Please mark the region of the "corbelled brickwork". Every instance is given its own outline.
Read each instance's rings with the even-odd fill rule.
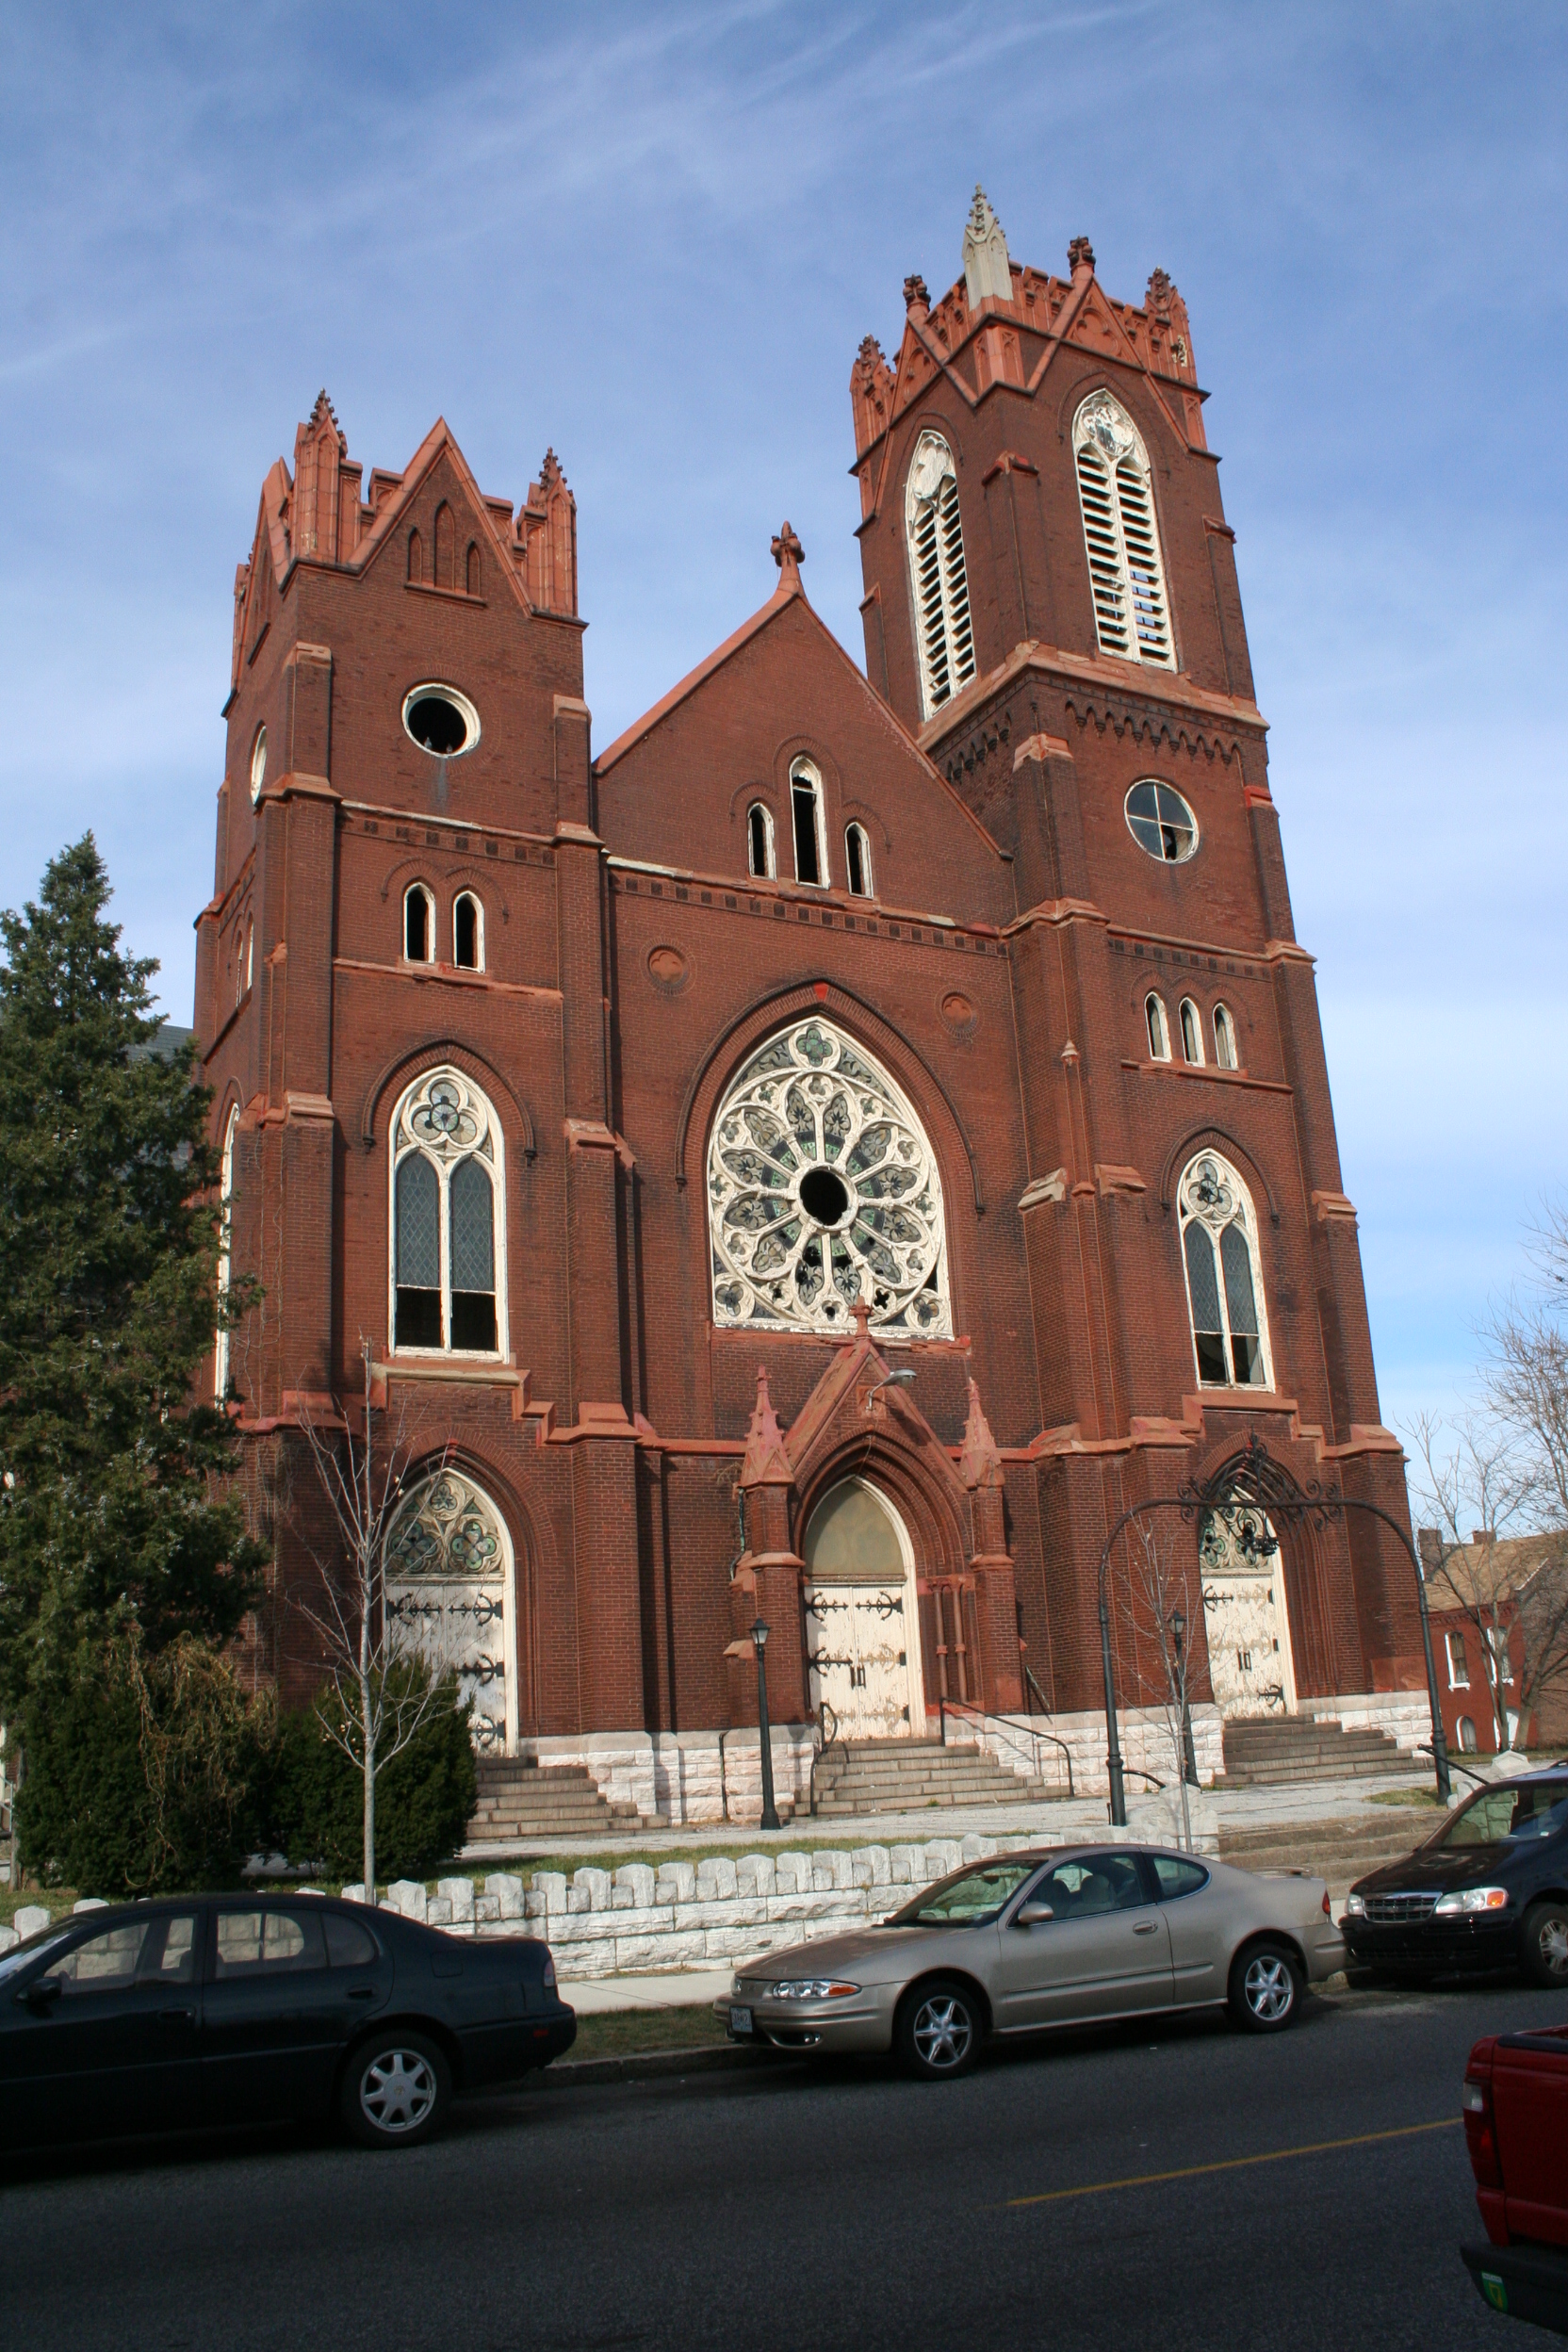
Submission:
[[[1107,1529],[1129,1503],[1210,1473],[1255,1431],[1300,1485],[1328,1477],[1403,1516],[1400,1448],[1380,1423],[1353,1210],[1343,1192],[1310,955],[1296,941],[1234,567],[1183,302],[1160,271],[1140,307],[1110,300],[1080,238],[1065,279],[1019,269],[977,207],[959,283],[937,304],[913,278],[896,364],[869,338],[851,374],[866,595],[864,675],[813,612],[788,526],[775,543],[777,587],[730,639],[596,760],[583,689],[574,499],[552,454],[519,509],[482,494],[443,422],[401,472],[361,475],[324,396],[265,482],[252,558],[239,570],[214,893],[200,918],[196,1014],[220,1139],[233,1120],[233,1260],[266,1294],[230,1350],[231,1380],[278,1563],[259,1658],[297,1696],[318,1678],[317,1642],[298,1608],[326,1534],[294,1425],[353,1391],[364,1339],[386,1406],[484,1489],[511,1546],[511,1743],[621,1729],[667,1734],[757,1721],[749,1624],[765,1616],[774,1719],[800,1724],[811,1709],[802,1595],[804,1533],[818,1502],[851,1475],[887,1497],[908,1542],[923,1690],[998,1711],[1093,1707],[1100,1680],[1094,1572]],[[715,1293],[706,1171],[716,1113],[740,1070],[788,1023],[814,1019],[876,1068],[919,1124],[940,1188],[946,1320],[889,1334],[885,1298],[816,1330],[735,1316]],[[409,1086],[438,1065],[483,1092],[498,1125],[501,1332],[493,1356],[396,1345],[391,1263],[393,1122]],[[1282,1528],[1294,1696],[1303,1704],[1395,1686],[1419,1641],[1409,1576],[1393,1540],[1370,1522]],[[1168,663],[1101,651],[1075,467],[1072,420],[1103,390],[1141,435],[1163,557]],[[1250,1195],[1271,1356],[1267,1385],[1200,1386],[1184,1278],[1176,1186],[1203,1148],[1219,1153]],[[923,433],[950,448],[968,582],[973,672],[927,716],[906,490]],[[1197,818],[1197,854],[1166,863],[1133,839],[1123,803],[1139,778],[1173,786]],[[480,731],[449,758],[414,740],[403,711],[427,682],[463,697]],[[1201,1066],[1152,1054],[1145,998],[1191,999],[1211,1047]],[[794,776],[814,776],[825,875],[796,881]],[[1118,1670],[1127,1702],[1152,1696],[1152,1661],[1119,1618]],[[482,908],[482,956],[459,964],[453,909],[463,892]],[[428,892],[433,954],[409,955],[409,889]],[[1235,1024],[1235,1068],[1217,1067],[1212,1022],[1221,999]],[[752,871],[752,812],[771,826],[773,872]],[[849,827],[858,827],[872,891],[850,890]]]

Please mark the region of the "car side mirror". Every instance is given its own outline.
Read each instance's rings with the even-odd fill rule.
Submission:
[[[1037,1901],[1029,1901],[1022,1904],[1015,1915],[1013,1924],[1018,1927],[1028,1927],[1054,1919],[1054,1913],[1052,1904]]]
[[[18,1994],[16,1999],[37,2014],[42,2014],[59,1999],[62,1988],[61,1980],[46,1977],[36,1982]]]

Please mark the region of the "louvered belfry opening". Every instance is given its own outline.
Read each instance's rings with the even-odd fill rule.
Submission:
[[[1168,599],[1145,449],[1130,418],[1110,394],[1101,390],[1083,404],[1074,424],[1074,447],[1086,544],[1100,649],[1122,658],[1174,667]]]
[[[915,602],[923,710],[926,718],[960,690],[976,673],[958,494],[952,452],[940,435],[928,431],[921,434],[910,467],[906,494],[906,523]]]

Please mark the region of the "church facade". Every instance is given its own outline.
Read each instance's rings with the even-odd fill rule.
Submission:
[[[374,1429],[400,1432],[408,1464],[387,1552],[388,1608],[460,1664],[493,1754],[631,1757],[642,1809],[680,1815],[684,1759],[758,1717],[750,1625],[761,1618],[786,1784],[815,1736],[926,1737],[944,1701],[984,1718],[1079,1726],[1080,1785],[1103,1785],[1098,1562],[1121,1511],[1211,1472],[1256,1436],[1287,1483],[1331,1482],[1406,1517],[1401,1449],[1380,1422],[1353,1209],[1343,1189],[1310,954],[1296,939],[1233,559],[1182,297],[1160,270],[1138,306],[1109,298],[1080,238],[1061,277],[1019,266],[978,191],[956,283],[937,302],[911,277],[896,356],[866,338],[849,382],[865,585],[863,669],[813,612],[788,523],[760,608],[619,740],[596,752],[583,688],[575,501],[552,453],[520,507],[482,493],[443,422],[399,474],[354,464],[325,394],[264,483],[252,557],[239,568],[213,896],[200,916],[196,1018],[223,1157],[230,1269],[260,1284],[259,1303],[218,1346],[213,1376],[246,1434],[253,1496],[276,1550],[256,1658],[296,1698],[321,1676],[308,1593],[330,1546],[300,1425],[356,1421],[368,1352]],[[1286,1525],[1262,1575],[1209,1527],[1191,1639],[1199,1717],[1307,1710],[1368,1721],[1410,1706],[1421,1639],[1407,1562],[1375,1519]],[[1158,1696],[1159,1643],[1112,1611],[1119,1693],[1132,1709]]]

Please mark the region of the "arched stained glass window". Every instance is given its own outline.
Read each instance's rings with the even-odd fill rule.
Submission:
[[[472,1082],[449,1067],[425,1073],[400,1102],[392,1125],[393,1347],[401,1349],[493,1355],[499,1352],[505,1323],[503,1141],[493,1109]]]
[[[1178,1186],[1179,1219],[1199,1380],[1202,1385],[1268,1387],[1271,1381],[1255,1217],[1248,1190],[1233,1168],[1214,1153],[1204,1152],[1188,1165]]]
[[[708,1152],[707,1180],[716,1324],[844,1331],[858,1300],[867,1299],[873,1331],[892,1338],[951,1336],[942,1189],[935,1154],[910,1104],[866,1050],[819,1015],[782,1029],[748,1057],[729,1086],[715,1116]]]

